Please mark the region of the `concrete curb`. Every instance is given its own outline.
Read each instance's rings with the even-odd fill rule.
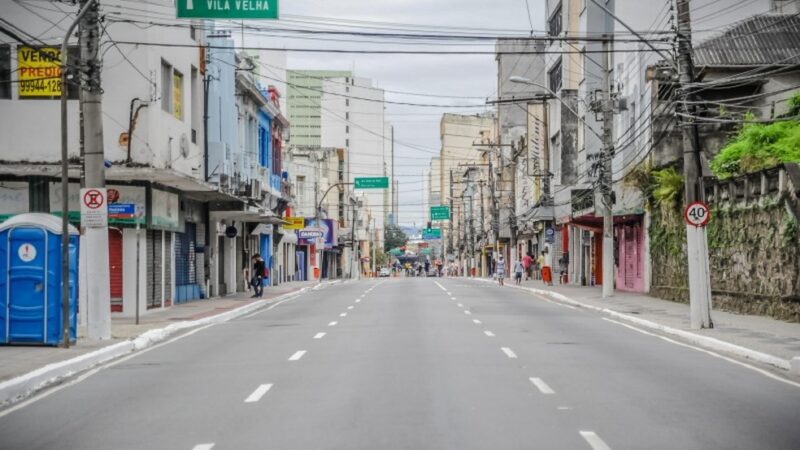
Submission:
[[[669,335],[677,337],[687,342],[709,350],[719,351],[735,355],[749,360],[768,365],[800,375],[800,358],[793,358],[799,360],[793,364],[788,360],[717,339],[712,337],[704,336],[667,326],[609,309],[580,302],[559,293],[536,288],[517,286],[512,286],[507,287],[521,290],[548,297],[554,300],[577,307],[592,310],[634,324]],[[471,278],[474,280],[489,283],[494,283],[491,279]]]
[[[341,279],[314,286],[308,286],[273,298],[258,301],[215,315],[191,321],[176,322],[163,328],[149,330],[132,339],[114,344],[64,361],[50,364],[35,370],[0,383],[0,407],[4,408],[16,403],[49,386],[56,384],[85,371],[131,353],[145,349],[163,341],[180,331],[212,324],[223,323],[248,314],[275,303],[298,296],[310,290],[317,290],[341,282]]]

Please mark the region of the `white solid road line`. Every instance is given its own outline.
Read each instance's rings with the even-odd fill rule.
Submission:
[[[595,432],[591,431],[579,431],[580,435],[587,441],[593,450],[610,450],[610,448]]]
[[[210,450],[214,447],[215,443],[204,443],[202,444],[194,445],[193,450]]]
[[[245,399],[244,403],[251,403],[258,402],[261,398],[264,395],[270,390],[273,385],[271,384],[262,384],[252,393]]]
[[[342,313],[338,316],[342,317],[346,317],[347,315],[346,311],[345,313]]]
[[[528,379],[538,388],[538,390],[543,394],[555,394],[555,391],[547,385],[544,381],[539,378],[532,377]]]
[[[485,330],[484,333],[486,336],[491,337],[495,337],[495,334],[492,332],[488,330]]]
[[[336,326],[338,322],[336,321],[331,321],[333,322],[329,322],[328,326]]]
[[[625,327],[643,334],[655,337],[671,343],[705,353],[711,356],[719,358],[732,363],[755,371],[767,377],[784,383],[796,387],[800,388],[800,383],[785,379],[772,373],[752,365],[744,363],[732,358],[698,347],[680,342],[667,337],[663,336],[643,330],[625,323],[604,317],[603,320]]]
[[[324,332],[318,332],[314,337],[314,339],[320,339],[326,335],[326,333]]]
[[[479,324],[483,323],[481,321],[477,319],[473,319],[473,321],[475,324]]]
[[[351,305],[351,306],[346,307],[348,308],[346,309],[351,310],[355,307]]]
[[[296,361],[302,358],[306,352],[306,350],[301,350],[296,352],[287,360],[292,361]]]
[[[508,357],[509,358],[515,359],[518,357],[517,356],[510,348],[506,347],[502,347],[501,349]]]

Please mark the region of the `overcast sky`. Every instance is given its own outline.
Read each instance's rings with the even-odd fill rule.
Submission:
[[[289,52],[288,68],[354,70],[357,76],[372,78],[381,89],[474,97],[494,96],[496,87],[496,64],[493,55],[398,55],[330,54]],[[520,31],[530,29],[525,0],[348,0],[339,1],[321,0],[287,1],[280,1],[280,14],[288,20],[296,15],[330,18],[386,22],[390,24],[424,24],[447,33],[444,27],[484,28]],[[439,148],[439,120],[442,112],[479,112],[480,109],[456,109],[386,105],[387,119],[395,126],[396,175],[399,181],[400,223],[421,225],[428,216],[422,206],[422,172]],[[419,103],[457,105],[482,103],[482,100],[421,97],[386,93],[386,100]],[[370,48],[388,48],[392,46],[371,46],[360,43],[291,40],[284,42],[285,47]],[[543,29],[544,0],[528,0],[535,31]],[[463,46],[422,46],[394,45],[398,47],[418,50],[423,48],[464,50]],[[488,43],[479,50],[492,50],[493,46]],[[402,144],[410,144],[423,149],[410,148]]]

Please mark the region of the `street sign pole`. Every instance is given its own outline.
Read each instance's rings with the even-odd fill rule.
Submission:
[[[135,322],[138,326],[140,322],[140,227],[143,210],[142,212],[137,205],[137,209],[135,217],[136,223],[136,268],[135,270],[136,274],[135,281],[136,279],[135,294]]]

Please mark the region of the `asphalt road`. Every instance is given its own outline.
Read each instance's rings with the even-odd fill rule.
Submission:
[[[778,381],[741,365],[610,321],[597,314],[548,302],[520,291],[472,281],[430,278],[351,282],[308,293],[274,308],[222,324],[208,327],[105,368],[80,381],[48,392],[38,400],[0,417],[0,449],[608,449],[800,449],[800,387]]]

